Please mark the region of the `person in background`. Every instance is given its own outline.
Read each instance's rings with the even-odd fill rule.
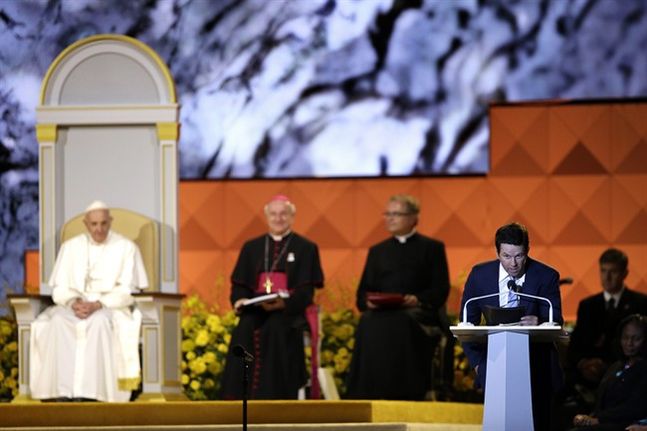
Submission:
[[[636,313],[647,315],[647,295],[626,288],[625,281],[628,274],[628,256],[622,251],[615,248],[609,248],[602,253],[599,259],[599,269],[602,292],[585,298],[578,305],[576,325],[571,336],[568,351],[568,363],[566,369],[567,383],[565,391],[567,396],[577,396],[581,407],[591,408],[595,393],[602,377],[611,363],[618,359],[614,348],[616,329],[619,323],[628,316]]]
[[[552,302],[554,322],[561,325],[563,321],[559,285],[559,273],[547,265],[529,257],[529,237],[527,229],[519,223],[511,223],[500,227],[495,234],[495,243],[497,259],[478,264],[472,268],[465,285],[461,306],[461,321],[465,303],[471,298],[484,295],[500,293],[498,296],[472,301],[467,310],[466,320],[477,326],[481,321],[481,316],[486,306],[525,306],[526,315],[521,318],[521,325],[535,326],[548,321],[549,308],[545,302],[515,295],[508,287],[510,282],[520,287],[523,293],[546,298]],[[529,352],[533,415],[535,430],[549,430],[552,419],[552,406],[554,394],[563,386],[563,376],[555,347],[549,343],[531,343]],[[484,388],[486,380],[487,348],[486,343],[463,343],[463,348],[471,366],[475,369],[478,384]]]
[[[113,402],[129,401],[132,392],[140,383],[139,341],[141,314],[136,310],[132,313],[129,307],[135,302],[131,293],[137,289],[147,287],[148,282],[140,251],[134,243],[111,229],[112,218],[108,206],[99,200],[86,207],[84,221],[87,232],[73,237],[61,246],[49,281],[55,305],[46,310],[32,323],[30,342],[30,389],[32,398],[65,401],[95,400]]]
[[[349,372],[347,397],[353,399],[423,400],[430,387],[431,367],[435,340],[430,336],[436,330],[445,331],[449,329],[444,307],[449,291],[448,267],[444,244],[437,240],[422,235],[416,231],[420,209],[417,199],[407,195],[395,195],[389,199],[384,213],[385,225],[391,237],[370,248],[356,296],[356,304],[361,314],[355,337],[354,349]],[[398,303],[373,302],[372,297],[387,299],[391,293]]]
[[[307,377],[305,361],[303,334],[306,323],[304,315],[307,306],[313,303],[314,289],[323,286],[324,278],[317,245],[304,237],[292,231],[296,210],[295,206],[285,195],[276,195],[264,207],[269,232],[244,243],[231,277],[232,288],[230,298],[233,308],[240,317],[239,323],[233,331],[222,380],[222,399],[241,399],[243,395],[243,379],[244,367],[241,359],[235,356],[234,347],[241,347],[254,356],[247,391],[248,396],[253,399],[296,399],[300,388],[305,385]],[[288,291],[290,297],[244,306],[246,301],[261,295]]]
[[[622,359],[609,366],[598,388],[595,407],[591,414],[578,414],[572,419],[576,430],[620,431],[625,429],[638,420],[647,416],[647,351],[647,316],[635,314],[625,318],[618,327],[620,349],[622,353]]]

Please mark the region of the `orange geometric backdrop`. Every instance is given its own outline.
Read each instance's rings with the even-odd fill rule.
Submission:
[[[328,309],[354,306],[354,289],[363,267],[368,247],[386,237],[381,214],[388,197],[395,193],[410,193],[420,198],[422,208],[419,231],[445,241],[453,288],[449,302],[450,311],[457,312],[464,279],[471,266],[480,261],[494,258],[493,233],[499,225],[515,220],[526,224],[531,234],[531,255],[555,267],[563,277],[573,277],[574,284],[561,286],[565,318],[574,319],[579,300],[600,290],[596,260],[605,247],[616,246],[626,251],[630,259],[629,286],[647,293],[647,103],[634,102],[600,103],[549,103],[492,106],[490,110],[491,136],[491,172],[485,177],[445,177],[439,178],[216,181],[183,181],[180,185],[180,286],[183,293],[198,293],[207,301],[228,309],[229,276],[243,241],[266,231],[262,207],[269,197],[278,193],[287,194],[298,207],[295,229],[319,244],[327,283],[316,300]]]
[[[386,201],[393,193],[410,193],[420,198],[422,207],[419,232],[444,240],[447,248],[452,289],[448,304],[450,311],[457,312],[465,276],[474,263],[494,258],[493,234],[499,225],[515,220],[527,224],[531,237],[531,255],[557,268],[563,277],[573,277],[574,284],[561,286],[564,314],[568,320],[574,319],[579,299],[600,291],[596,259],[605,248],[615,245],[629,254],[628,286],[647,293],[647,101],[588,103],[555,102],[493,106],[490,110],[491,142],[491,172],[485,177],[441,177],[437,178],[282,180],[181,182],[179,191],[180,235],[180,288],[183,293],[195,293],[224,310],[228,310],[229,276],[243,241],[266,231],[262,208],[269,196],[279,193],[287,194],[298,206],[295,229],[319,244],[327,285],[318,293],[317,302],[329,310],[354,306],[354,290],[363,267],[368,247],[386,237],[381,216]],[[26,259],[26,286],[38,286],[38,256],[30,252]]]

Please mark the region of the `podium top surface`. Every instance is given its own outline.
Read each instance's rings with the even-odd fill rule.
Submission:
[[[525,326],[517,325],[479,326],[451,326],[450,329],[454,336],[462,342],[486,342],[489,335],[507,332],[519,333],[528,335],[531,341],[552,342],[569,337],[560,325],[552,326]]]

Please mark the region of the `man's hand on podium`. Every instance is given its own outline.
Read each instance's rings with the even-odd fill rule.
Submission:
[[[538,317],[533,315],[527,315],[521,317],[520,324],[522,326],[537,326],[538,324]]]

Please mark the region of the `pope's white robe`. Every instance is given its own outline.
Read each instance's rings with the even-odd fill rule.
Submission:
[[[81,234],[67,241],[61,247],[49,283],[53,287],[52,296],[55,305],[44,311],[31,325],[30,348],[30,389],[32,398],[41,399],[64,397],[75,398],[88,398],[112,402],[124,402],[129,400],[132,389],[136,388],[140,378],[139,350],[138,350],[141,316],[138,310],[131,312],[130,307],[133,302],[132,292],[149,284],[139,249],[133,242],[115,232],[111,232],[102,244],[94,243],[88,234]],[[78,319],[70,307],[76,298],[101,302],[102,307],[85,319]]]

